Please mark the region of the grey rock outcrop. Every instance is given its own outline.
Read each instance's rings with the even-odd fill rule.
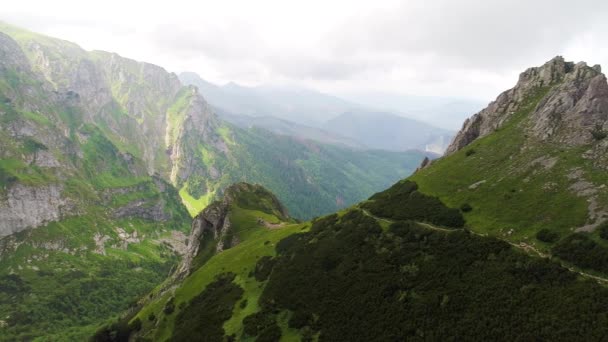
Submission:
[[[527,128],[531,135],[542,140],[549,140],[570,146],[582,145],[590,142],[593,138],[590,132],[597,125],[605,129],[608,113],[608,84],[599,66],[589,67],[583,62],[576,64],[566,61],[559,55],[542,66],[528,69],[520,75],[517,85],[513,88],[504,92],[484,109],[467,120],[446,151],[446,155],[452,154],[466,146],[476,139],[487,135],[495,131],[505,124],[520,107],[526,98],[536,90],[541,88],[550,87],[548,94],[541,100],[530,116],[531,125]]]
[[[215,243],[215,252],[218,253],[235,245],[240,242],[237,234],[233,234],[233,230],[229,215],[232,205],[235,204],[245,205],[240,201],[244,197],[257,199],[259,202],[255,204],[258,210],[272,211],[276,216],[282,219],[287,220],[289,216],[286,209],[274,195],[260,185],[256,185],[245,183],[236,183],[226,189],[222,200],[214,202],[206,208],[194,218],[190,235],[188,239],[189,243],[180,265],[175,273],[177,278],[182,278],[188,275],[192,270],[192,262],[199,252],[203,238],[207,236],[212,236]]]
[[[134,217],[157,222],[166,221],[171,217],[164,211],[165,204],[162,198],[154,202],[146,200],[140,199],[131,202],[126,205],[114,210],[112,214],[113,218],[127,218]]]
[[[217,201],[211,204],[195,217],[192,224],[191,232],[188,239],[188,246],[176,274],[178,278],[182,278],[186,276],[191,272],[192,262],[197,255],[200,249],[202,240],[207,234],[211,235],[216,243],[216,252],[221,252],[225,248],[224,239],[231,229],[231,224],[228,216],[230,203],[230,200],[225,198],[223,201]]]
[[[425,157],[419,166],[416,170],[415,172],[419,172],[418,171],[426,168],[430,166],[432,162],[428,157]]]
[[[0,200],[0,237],[8,235],[30,228],[39,226],[54,221],[58,220],[72,211],[73,207],[67,199],[62,196],[62,187],[58,185],[52,185],[36,187],[21,184],[17,183],[10,187],[5,198]]]

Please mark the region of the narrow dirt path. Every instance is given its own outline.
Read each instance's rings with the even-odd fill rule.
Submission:
[[[271,223],[261,218],[258,218],[257,220],[258,224],[259,224],[269,229],[273,230],[282,228],[286,226],[286,224],[284,223]]]
[[[534,254],[542,258],[552,259],[551,255],[540,251],[532,245],[522,242],[517,243],[501,239],[503,241],[507,242],[512,246],[521,250],[529,254]],[[561,266],[584,277],[595,280],[605,285],[608,285],[608,278],[599,277],[580,270],[561,261],[558,261]],[[451,232],[458,231],[458,229],[449,229],[437,227],[427,223],[421,222],[416,222],[421,226],[429,229],[446,232]],[[363,208],[357,207],[357,209],[362,211],[365,215],[375,219],[375,220],[391,224],[396,221],[375,216]],[[466,230],[473,234],[482,237],[488,237],[488,235],[476,232],[471,230]]]

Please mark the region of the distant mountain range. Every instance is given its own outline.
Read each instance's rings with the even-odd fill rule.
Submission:
[[[463,121],[471,115],[487,105],[487,103],[482,101],[466,99],[434,96],[423,96],[409,95],[394,93],[362,93],[348,94],[340,95],[344,98],[353,102],[390,112],[403,116],[425,122],[434,126],[450,130],[457,130],[461,128]]]
[[[263,86],[255,87],[246,87],[231,83],[221,86],[210,83],[195,73],[187,72],[178,75],[183,83],[196,86],[205,98],[225,120],[242,127],[261,127],[276,133],[360,148],[399,151],[415,149],[441,154],[450,142],[454,132],[447,129],[439,128],[424,122],[349,101],[311,90],[296,88]],[[444,100],[443,107],[443,116],[447,117],[448,104]],[[434,108],[428,109],[429,116],[441,117],[433,112]],[[415,103],[421,105],[419,98]]]
[[[450,142],[453,132],[435,127],[425,123],[385,112],[351,111],[342,114],[327,121],[324,126],[327,130],[356,140],[367,146],[379,149],[392,150],[402,150],[413,148],[441,154]]]

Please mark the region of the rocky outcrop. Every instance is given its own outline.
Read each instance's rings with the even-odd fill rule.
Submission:
[[[215,243],[215,252],[218,253],[239,243],[239,237],[233,231],[232,224],[229,217],[230,210],[234,204],[244,208],[258,210],[273,214],[286,221],[289,217],[287,211],[274,194],[259,185],[254,185],[246,183],[238,183],[232,185],[225,190],[223,199],[220,201],[216,201],[210,205],[194,218],[190,235],[188,239],[189,243],[186,252],[180,265],[176,273],[177,278],[181,278],[187,276],[192,270],[192,263],[194,259],[198,254],[201,247],[201,241],[208,236],[212,236]]]
[[[199,214],[193,220],[191,232],[188,239],[188,246],[182,260],[176,273],[177,277],[180,278],[187,276],[191,270],[193,260],[197,256],[201,246],[201,241],[208,235],[212,236],[216,244],[216,252],[221,252],[224,248],[224,239],[230,231],[231,225],[228,215],[229,211],[230,201],[225,199],[224,201],[218,201],[213,203],[206,208]],[[238,243],[238,241],[230,241],[231,244],[235,242]]]
[[[541,139],[552,139],[557,142],[569,145],[578,145],[590,142],[592,138],[590,131],[598,122],[603,128],[605,124],[608,111],[608,86],[599,66],[589,67],[584,63],[575,64],[571,62],[567,62],[559,55],[542,66],[528,69],[520,75],[519,80],[515,87],[500,94],[496,100],[491,103],[484,109],[467,120],[446,151],[446,155],[452,154],[466,146],[476,139],[488,135],[503,126],[521,106],[527,98],[537,90],[550,87],[548,94],[544,97],[533,111],[530,117],[532,124],[530,128],[530,134]]]
[[[415,172],[419,172],[418,171],[426,168],[430,166],[432,162],[428,157],[425,157],[422,161],[418,168],[417,168]]]
[[[600,68],[587,66],[584,62],[580,62],[565,74],[561,83],[552,88],[548,95],[543,98],[531,116],[532,127],[528,131],[541,140],[548,140],[566,146],[578,146],[593,142],[594,138],[591,132],[595,129],[605,130],[608,117],[608,84],[604,75],[600,72]]]
[[[165,212],[165,202],[161,199],[153,202],[148,200],[138,199],[114,210],[112,214],[113,218],[139,218],[151,221],[160,222],[170,220],[170,215]]]
[[[58,185],[35,186],[28,186],[17,183],[10,187],[4,199],[0,200],[0,237],[12,234],[29,228],[36,227],[50,222],[59,220],[73,210],[73,205],[67,199],[62,196],[62,187]]]

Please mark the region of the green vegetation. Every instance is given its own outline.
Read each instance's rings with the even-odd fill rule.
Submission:
[[[608,332],[607,319],[603,309],[608,303],[608,289],[593,282],[580,280],[572,273],[555,263],[516,252],[506,243],[494,238],[479,237],[461,230],[443,231],[420,227],[410,222],[393,223],[387,233],[371,218],[354,209],[340,218],[335,215],[316,221],[309,232],[290,236],[277,245],[277,260],[260,300],[264,313],[288,310],[294,313],[288,324],[302,333],[316,332],[320,341],[418,340],[598,340]],[[256,325],[270,326],[271,315],[255,317]]]
[[[387,190],[378,193],[372,196],[369,201],[362,204],[361,207],[369,211],[376,216],[397,220],[412,220],[425,222],[448,227],[459,228],[463,227],[465,222],[459,210],[446,207],[438,198],[426,195],[418,191],[417,184],[411,181],[405,180],[397,183]]]
[[[80,340],[95,333],[97,339],[117,338],[157,324],[160,337],[171,338],[175,319],[186,305],[214,279],[196,272],[198,288],[161,298],[157,306],[140,317],[117,317],[121,311],[138,311],[137,298],[149,292],[155,300],[159,285],[178,261],[173,244],[180,243],[177,231],[187,232],[191,222],[178,196],[193,216],[208,205],[232,183],[244,180],[264,184],[280,195],[258,193],[240,198],[230,214],[240,244],[215,257],[215,242],[204,242],[194,267],[224,273],[226,259],[239,267],[230,270],[235,276],[233,282],[243,289],[244,306],[235,306],[233,314],[223,327],[227,335],[243,336],[242,320],[259,309],[257,300],[272,267],[256,266],[261,257],[274,255],[274,244],[280,239],[306,227],[288,219],[278,204],[277,197],[283,199],[295,217],[309,217],[333,211],[365,198],[410,173],[423,157],[421,152],[394,153],[374,151],[358,151],[279,136],[258,129],[244,130],[220,122],[190,87],[180,87],[174,76],[153,65],[132,61],[104,52],[88,52],[71,43],[36,34],[0,23],[0,30],[15,39],[16,45],[4,44],[1,51],[16,54],[6,59],[0,78],[0,197],[4,198],[15,184],[32,187],[52,186],[61,196],[60,218],[36,229],[29,229],[0,240],[0,288],[7,290],[0,295],[0,340]],[[179,167],[178,174],[193,172],[188,178],[175,181],[178,191],[166,181],[171,177],[173,148],[179,149],[182,159],[175,161]],[[286,337],[298,333],[287,327],[288,312],[276,316],[278,328]],[[85,88],[73,81],[83,74],[93,75]],[[194,130],[190,120],[193,112],[200,114],[203,107]],[[275,225],[268,228],[258,223],[258,218]],[[233,254],[240,248],[248,248],[245,256]],[[93,92],[89,89],[109,89],[111,93]],[[17,54],[19,46],[27,59]]]
[[[577,166],[585,171],[585,177],[591,181],[605,179],[599,170],[592,165],[592,161],[583,159],[581,155],[585,148],[569,148],[538,140],[526,134],[530,114],[539,102],[549,91],[549,86],[535,90],[527,96],[509,120],[495,132],[472,142],[469,146],[449,156],[435,161],[431,167],[421,170],[408,179],[418,184],[419,190],[429,195],[437,197],[448,206],[458,207],[467,202],[474,210],[464,213],[468,227],[476,232],[493,235],[516,242],[525,241],[534,245],[536,233],[543,229],[549,229],[562,237],[570,234],[572,228],[579,227],[587,223],[588,203],[584,197],[580,197],[569,189],[574,180],[567,177]],[[543,244],[539,244],[540,249],[548,248]]]
[[[362,151],[299,140],[288,136],[279,136],[258,128],[244,130],[222,122],[214,134],[226,143],[230,151],[229,156],[220,148],[211,144],[202,146],[199,137],[187,136],[183,139],[190,142],[187,154],[192,157],[192,173],[186,182],[179,184],[181,197],[192,215],[195,215],[215,198],[221,196],[223,189],[234,183],[243,181],[260,184],[272,191],[288,209],[292,216],[303,219],[325,214],[338,210],[362,200],[379,190],[410,174],[423,157],[422,153],[414,151],[406,152]]]
[[[602,224],[597,228],[599,232],[599,235],[602,239],[607,240],[608,240],[608,221]]]
[[[184,309],[183,303],[188,303],[215,281],[217,276],[224,273],[230,273],[234,274],[232,282],[242,288],[243,292],[240,303],[234,306],[230,318],[222,325],[226,336],[234,336],[238,341],[243,335],[243,319],[248,316],[259,311],[258,299],[266,282],[257,280],[255,275],[256,265],[261,264],[271,259],[265,258],[275,254],[274,247],[279,240],[306,229],[306,224],[288,224],[278,229],[269,229],[260,225],[257,219],[261,217],[268,222],[282,222],[278,217],[270,215],[258,210],[243,209],[234,204],[231,208],[230,218],[233,228],[240,238],[240,243],[208,259],[180,284],[173,296],[176,305],[174,313],[170,315],[163,313],[164,304],[169,300],[169,296],[160,296],[154,299],[138,312],[136,317],[141,318],[143,337],[154,340],[167,340],[176,332],[176,319]],[[258,266],[258,278],[263,273],[270,272],[271,267]],[[149,320],[150,315],[155,317],[154,323]]]
[[[588,233],[574,233],[564,238],[552,248],[552,253],[561,259],[569,262],[584,269],[600,272],[604,274],[608,274],[608,248],[602,244],[600,244],[592,239]]]
[[[6,148],[15,155],[33,156],[40,151],[48,151],[63,163],[61,176],[52,168],[39,167],[17,158],[0,159],[0,187],[3,191],[16,182],[30,186],[61,184],[64,194],[78,209],[78,215],[68,216],[38,229],[25,231],[1,240],[0,279],[0,315],[2,322],[0,341],[33,340],[47,341],[66,340],[82,340],[93,334],[99,324],[134,306],[138,299],[162,281],[179,259],[168,244],[161,242],[173,230],[187,231],[190,224],[187,212],[180,202],[177,191],[161,179],[147,176],[141,161],[120,152],[98,127],[91,125],[80,126],[76,116],[66,115],[64,119],[69,123],[71,139],[78,135],[84,138],[81,145],[75,140],[64,141],[71,150],[80,145],[82,158],[72,158],[40,142],[38,137],[15,139]],[[164,220],[155,221],[141,213],[123,218],[114,217],[113,211],[136,202],[142,202],[142,209],[161,203]],[[138,240],[124,245],[119,236],[119,228],[128,233],[138,233]],[[37,124],[46,125],[46,121],[30,114],[24,117]],[[118,331],[128,326],[112,322],[107,331]],[[103,237],[101,252],[94,241]]]
[[[195,198],[190,194],[188,188],[190,183],[186,182],[182,188],[180,189],[179,194],[182,200],[188,211],[192,217],[196,216],[201,211],[210,204],[212,199],[214,195],[214,192],[208,192],[200,197],[199,198]]]
[[[559,233],[558,233],[546,228],[543,228],[536,233],[536,238],[539,240],[543,242],[550,243],[556,242],[560,238]]]
[[[232,273],[218,275],[214,281],[206,286],[205,290],[188,302],[182,311],[179,312],[175,321],[175,329],[171,340],[176,341],[222,341],[225,334],[223,327],[224,322],[228,320],[232,315],[233,308],[243,294],[243,288],[233,283],[236,274]]]

